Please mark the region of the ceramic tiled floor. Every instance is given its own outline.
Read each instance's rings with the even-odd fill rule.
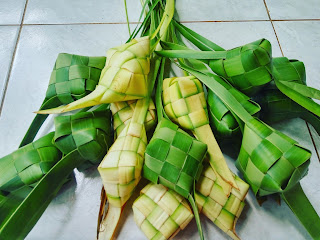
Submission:
[[[44,96],[51,71],[58,53],[63,52],[94,56],[104,55],[107,49],[126,41],[128,36],[123,1],[115,0],[97,0],[93,1],[83,0],[0,0],[0,115],[0,157],[15,150],[33,117],[33,111],[37,110]],[[269,39],[273,46],[273,56],[285,55],[290,58],[298,58],[306,63],[308,85],[320,88],[320,58],[320,4],[319,0],[246,0],[181,0],[177,2],[178,17],[189,27],[209,38],[225,48],[232,48],[263,37]],[[32,240],[45,239],[94,239],[101,182],[95,169],[82,174],[76,172],[76,181],[67,184],[51,204],[30,234],[27,239]],[[272,201],[265,204],[262,208],[258,206],[251,192],[247,201],[247,206],[237,226],[238,233],[244,239],[309,239],[309,237],[285,204],[278,206]],[[294,138],[313,152],[312,162],[308,176],[302,180],[302,185],[316,209],[320,214],[320,195],[318,177],[320,166],[316,152],[320,150],[320,138],[311,126],[311,136],[304,121],[297,119],[273,126]],[[131,210],[127,209],[125,213],[130,216],[124,220],[119,239],[142,239],[143,235],[134,226]],[[202,218],[207,239],[227,239],[227,237],[207,220]],[[127,0],[131,23],[139,20],[140,0]],[[194,221],[187,231],[180,233],[175,239],[198,239]],[[49,132],[53,123],[49,121],[40,133]],[[236,173],[232,158],[228,158],[228,163]]]

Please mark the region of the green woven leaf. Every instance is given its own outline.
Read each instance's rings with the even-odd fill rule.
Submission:
[[[113,118],[113,125],[115,133],[115,138],[120,135],[121,132],[130,121],[133,115],[134,109],[136,105],[136,101],[132,100],[130,100],[132,101],[111,103],[110,108],[112,112]],[[157,121],[156,120],[156,109],[154,104],[152,100],[150,100],[148,112],[146,116],[145,122],[145,126],[146,130],[147,131],[155,127]]]
[[[210,165],[205,163],[200,179],[196,185],[195,199],[200,211],[201,211],[214,223],[221,229],[225,232],[233,239],[240,239],[237,235],[235,231],[235,226],[238,219],[239,218],[245,204],[244,200],[247,193],[249,189],[249,185],[236,176],[235,175],[235,179],[240,190],[233,188],[230,194],[226,194],[223,190],[222,184],[226,184],[223,182],[221,182]]]
[[[198,179],[202,170],[202,162],[207,149],[206,144],[200,142],[194,139],[186,133],[179,129],[178,126],[167,120],[163,119],[158,125],[153,137],[150,141],[146,149],[145,156],[145,163],[143,167],[143,176],[152,182],[157,184],[159,183],[175,191],[188,199],[190,193],[192,193],[194,181]]]
[[[77,150],[82,157],[87,162],[82,166],[80,168],[81,170],[96,164],[100,163],[100,162],[106,154],[108,149],[112,143],[111,117],[111,113],[109,109],[102,111],[84,112],[80,112],[73,115],[56,117],[54,121],[56,130],[54,137],[54,141],[57,147],[65,154],[67,154],[75,150]]]
[[[112,48],[108,50],[106,64],[102,71],[98,84],[93,92],[83,98],[82,98],[67,105],[51,109],[38,111],[38,113],[45,114],[58,113],[71,111],[77,109],[98,105],[102,103],[108,103],[131,100],[140,99],[147,96],[148,90],[147,77],[150,71],[150,44],[149,37],[143,37],[141,38],[134,39],[127,43],[117,47]]]
[[[51,75],[48,88],[46,94],[46,96],[40,108],[41,109],[45,109],[57,107],[63,104],[67,104],[72,102],[85,96],[93,91],[98,83],[100,77],[101,71],[105,65],[106,59],[105,57],[90,57],[70,54],[64,53],[60,53],[58,56]],[[46,119],[48,115],[38,115],[37,113],[20,145],[20,147],[32,142],[38,131]]]
[[[0,159],[0,190],[10,192],[19,188],[26,185],[29,186],[34,186],[61,158],[62,154],[53,143],[53,139],[54,133],[52,132],[47,135],[41,138],[34,142],[27,145],[4,157]]]
[[[139,228],[144,232],[148,239],[169,239],[175,236],[179,231],[184,229],[189,223],[193,219],[193,215],[187,201],[173,190],[167,188],[160,184],[149,183],[148,185],[141,190],[141,194],[135,201],[132,206],[134,215],[134,219]]]
[[[251,186],[254,192],[258,196],[263,196],[276,193],[281,193],[288,190],[294,186],[306,175],[310,161],[311,153],[310,151],[298,145],[297,142],[280,132],[273,129],[257,119],[253,119],[246,124],[241,149],[236,164],[237,168],[243,173],[246,180]]]

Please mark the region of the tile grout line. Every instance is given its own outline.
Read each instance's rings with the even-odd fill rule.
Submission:
[[[7,76],[4,87],[2,93],[2,97],[0,105],[0,117],[2,112],[2,111],[6,95],[7,89],[8,89],[9,81],[10,78],[16,53],[18,44],[20,39],[21,31],[22,31],[23,23],[27,7],[28,3],[29,0],[26,0],[24,8],[23,13],[21,20],[20,27],[18,33],[18,37],[17,35],[15,47],[13,52],[11,61]]]
[[[284,56],[284,54],[281,46],[280,41],[276,32],[273,22],[275,20],[272,20],[269,10],[267,5],[266,0],[263,0],[263,1],[265,5],[266,10],[272,26],[277,40],[278,44],[279,45],[282,56]],[[316,153],[317,157],[320,163],[320,158],[319,153],[317,149],[317,145],[316,147],[315,141],[313,137],[308,123],[305,120],[305,123],[307,127],[310,137]]]

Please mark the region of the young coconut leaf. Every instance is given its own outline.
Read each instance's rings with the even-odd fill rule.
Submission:
[[[265,39],[263,39],[226,51],[211,51],[183,50],[166,50],[156,52],[163,57],[178,58],[199,59],[207,63],[213,72],[226,79],[236,88],[247,95],[251,96],[255,94],[268,83],[272,80],[271,68],[272,62],[271,45],[269,41]]]
[[[77,149],[79,153],[86,162],[77,168],[83,170],[94,165],[99,164],[107,152],[113,141],[111,126],[111,113],[107,106],[102,106],[91,112],[80,112],[73,115],[63,116],[59,116],[54,119],[55,128],[54,143],[65,155]]]
[[[87,161],[96,162],[100,156],[102,159],[101,153],[106,152],[108,147],[106,139],[111,138],[109,132],[103,131],[108,129],[108,121],[110,124],[110,112],[102,113],[104,106],[91,113],[78,113],[72,116],[58,116],[55,121],[56,127],[55,137],[54,133],[50,133],[50,145],[54,139],[57,145],[65,155],[62,159],[57,162],[52,168],[48,170],[32,189],[27,189],[27,194],[17,196],[16,191],[6,196],[0,196],[0,213],[4,212],[9,214],[4,215],[0,214],[0,239],[8,240],[15,239],[22,239],[26,236],[36,223],[51,201],[56,195],[74,168],[81,166]],[[28,145],[18,150],[18,151],[30,147]],[[72,126],[70,134],[70,120]],[[73,145],[72,140],[73,139],[76,146]],[[27,157],[29,152],[25,152]],[[16,230],[19,225],[19,231]],[[38,143],[39,139],[34,144]],[[60,156],[63,155],[59,152]],[[50,155],[50,158],[54,157]]]
[[[175,191],[179,194],[188,199],[192,206],[196,219],[200,236],[203,240],[203,235],[197,208],[193,199],[194,185],[199,178],[203,167],[202,162],[207,150],[206,144],[196,140],[180,129],[179,129],[177,125],[166,119],[162,119],[158,124],[154,134],[147,147],[145,154],[145,163],[143,167],[143,176],[147,179],[156,184],[161,184]]]
[[[141,190],[141,194],[135,201],[132,206],[134,215],[134,220],[139,227],[149,239],[172,239],[179,231],[184,229],[193,218],[193,214],[186,200],[174,191],[160,184],[149,183],[148,185]]]
[[[38,111],[38,113],[43,114],[57,113],[66,112],[81,108],[98,105],[98,104],[140,99],[147,96],[147,76],[150,70],[150,41],[148,36],[140,38],[134,39],[127,43],[118,47],[112,48],[107,51],[107,59],[106,64],[101,74],[99,82],[94,91],[85,97],[78,100],[67,105],[51,109]]]
[[[229,235],[232,239],[236,240],[240,239],[236,233],[235,229],[236,223],[242,211],[245,204],[244,201],[246,196],[249,189],[249,185],[239,178],[238,176],[234,175],[239,190],[232,188],[230,195],[226,196],[221,185],[221,181],[217,177],[214,171],[211,166],[207,163],[205,163],[204,168],[201,175],[199,180],[196,185],[195,199],[200,212],[201,211],[214,223],[222,230]]]
[[[273,66],[273,73],[276,85],[279,90],[288,97],[300,105],[307,110],[319,117],[320,117],[320,105],[313,101],[312,98],[319,99],[320,94],[320,90],[308,87],[306,85],[304,64],[302,62],[295,60],[289,60],[284,57],[279,58],[275,58]]]
[[[101,72],[105,64],[106,58],[104,57],[90,57],[70,54],[64,53],[60,53],[58,56],[51,74],[49,85],[46,94],[46,96],[40,108],[42,110],[59,106],[63,104],[67,104],[84,97],[85,96],[93,91],[98,83]],[[49,115],[43,115],[37,114],[35,117],[19,147],[21,147],[33,141],[33,140],[41,126],[48,116]]]
[[[113,125],[115,134],[115,138],[120,135],[121,132],[130,121],[133,115],[134,110],[136,105],[136,101],[132,100],[130,100],[132,101],[111,103],[110,108],[112,112],[113,118]],[[156,109],[152,99],[150,101],[148,110],[145,121],[145,128],[147,132],[149,130],[156,126]]]
[[[219,76],[208,76],[180,62],[179,66],[195,76],[199,79],[218,96],[239,119],[245,123],[244,134],[241,149],[236,164],[237,168],[242,172],[246,180],[250,185],[257,196],[264,196],[272,194],[278,194],[283,198],[290,208],[307,230],[313,239],[320,239],[320,218],[309,201],[302,189],[299,182],[301,178],[305,176],[310,162],[311,152],[297,144],[297,142],[280,132],[273,129],[264,123],[257,119],[252,117],[241,105],[216,79]]]
[[[27,145],[4,157],[0,159],[0,190],[8,192],[11,192],[15,190],[24,186],[35,186],[40,179],[62,158],[62,154],[56,146],[52,143],[54,134],[53,132],[50,133],[34,142]]]
[[[231,190],[231,186],[237,188],[233,175],[227,165],[223,155],[215,138],[209,125],[209,121],[205,97],[202,85],[199,80],[192,76],[186,77],[168,78],[163,81],[163,99],[165,112],[172,120],[184,128],[193,132],[198,139],[208,145],[209,162],[218,175],[230,185],[229,190]]]

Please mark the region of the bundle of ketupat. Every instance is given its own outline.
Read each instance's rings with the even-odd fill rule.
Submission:
[[[40,108],[42,110],[59,106],[62,104],[68,104],[78,99],[82,98],[93,91],[98,83],[100,77],[101,71],[105,65],[106,57],[90,57],[71,54],[64,53],[60,53],[57,58],[51,75],[45,98]],[[20,147],[32,142],[38,131],[48,116],[49,115],[43,115],[37,114],[34,119],[20,145]]]
[[[120,134],[121,132],[130,121],[133,115],[134,110],[136,105],[136,101],[132,100],[133,101],[111,103],[110,108],[112,112],[113,118],[113,125],[115,136],[116,139]],[[156,109],[152,99],[150,101],[148,110],[145,121],[145,126],[146,132],[156,126]]]
[[[149,36],[133,39],[128,43],[109,49],[107,52],[107,57],[106,64],[102,71],[99,82],[94,91],[85,97],[66,105],[51,109],[37,111],[37,113],[46,114],[66,112],[86,107],[93,106],[104,103],[108,103],[131,100],[140,99],[147,96],[147,77],[150,71],[150,45]]]
[[[133,206],[134,220],[144,233],[148,239],[172,239],[179,231],[184,229],[193,218],[193,214],[186,200],[174,191],[160,184],[149,183],[148,185],[141,190],[141,195],[134,201]]]

